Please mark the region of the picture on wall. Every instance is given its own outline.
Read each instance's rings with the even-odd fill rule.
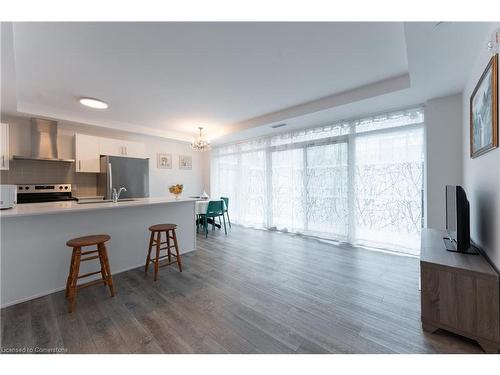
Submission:
[[[477,157],[497,147],[498,147],[498,54],[491,58],[487,66],[473,92],[470,99],[470,150],[471,158]]]
[[[172,169],[172,155],[170,154],[162,153],[158,153],[157,156],[157,167],[160,169]]]
[[[192,169],[192,157],[188,155],[179,155],[179,169],[190,170]]]

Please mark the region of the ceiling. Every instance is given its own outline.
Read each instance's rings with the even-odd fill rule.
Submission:
[[[207,135],[215,142],[226,142],[267,134],[273,131],[268,125],[286,121],[288,128],[318,125],[340,119],[424,102],[429,98],[461,92],[470,67],[483,43],[490,25],[486,23],[444,23],[437,27],[435,23],[132,23],[2,23],[2,111],[60,119],[187,141],[196,134],[198,126],[205,126]],[[80,105],[77,99],[84,96],[97,97],[109,103],[108,110],[93,110]]]

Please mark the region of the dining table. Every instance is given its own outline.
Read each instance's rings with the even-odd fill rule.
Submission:
[[[211,201],[220,201],[220,199],[199,198],[200,199],[196,201],[195,204],[196,224],[198,225],[202,223],[200,221],[199,223],[198,215],[205,214],[209,203]],[[222,225],[218,224],[220,223],[214,222],[212,218],[208,218],[207,221],[208,224],[213,225],[220,229]],[[194,198],[198,198],[198,197],[192,197]],[[223,203],[224,205],[225,207],[225,203]]]
[[[205,214],[210,200],[208,199],[200,199],[195,202],[195,213],[196,215]]]

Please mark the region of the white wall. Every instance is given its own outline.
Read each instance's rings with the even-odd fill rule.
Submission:
[[[425,106],[426,140],[426,204],[425,209],[427,227],[445,230],[445,185],[461,185],[462,179],[462,94],[430,99]]]
[[[60,157],[74,157],[74,134],[79,133],[140,142],[146,145],[150,168],[150,196],[169,196],[168,186],[179,183],[184,185],[184,196],[199,195],[205,188],[206,179],[203,172],[209,165],[209,158],[208,154],[193,151],[188,143],[170,140],[158,137],[142,135],[82,124],[59,120],[58,125],[58,144]],[[29,118],[6,116],[2,116],[2,119],[10,124],[10,147],[11,155],[29,155],[31,151],[30,124]],[[172,169],[157,169],[157,152],[172,154]],[[179,155],[191,155],[193,159],[193,170],[180,170],[178,161]]]
[[[483,248],[496,267],[500,269],[500,243],[499,239],[500,225],[500,152],[498,148],[474,159],[470,159],[470,150],[469,145],[470,139],[469,118],[470,114],[469,105],[470,96],[486,66],[491,56],[486,47],[490,34],[486,34],[484,38],[483,46],[480,50],[475,63],[470,72],[463,94],[462,106],[463,114],[463,177],[464,185],[471,207],[471,238]],[[492,23],[491,32],[495,29],[500,27],[500,23]]]
[[[211,185],[210,186],[211,172],[211,155],[209,151],[203,159],[203,164],[202,162],[203,168],[203,184],[205,192],[209,195],[210,195],[210,191]]]

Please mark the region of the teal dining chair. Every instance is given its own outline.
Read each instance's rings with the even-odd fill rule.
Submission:
[[[211,218],[212,220],[212,230],[216,229],[215,228],[215,218],[220,218],[222,215],[225,234],[227,235],[227,231],[226,226],[224,214],[224,200],[214,200],[209,202],[207,208],[206,213],[202,215],[203,225],[204,230],[206,238],[208,237],[208,219]]]
[[[223,212],[227,217],[230,228],[232,228],[229,216],[228,211],[229,198],[227,197],[220,197],[220,199],[224,201],[224,208]]]

